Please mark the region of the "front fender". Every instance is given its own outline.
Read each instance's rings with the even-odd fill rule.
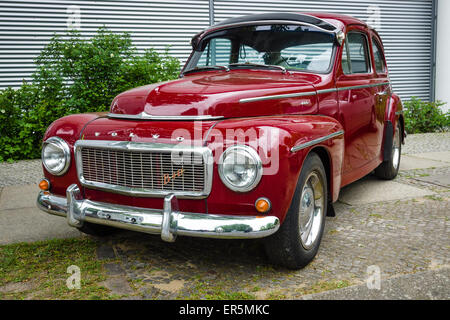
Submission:
[[[343,134],[338,134],[331,138],[321,141],[320,139],[343,131],[339,122],[330,117],[313,115],[303,115],[299,116],[276,116],[252,118],[230,119],[218,122],[210,131],[205,141],[206,145],[214,152],[214,171],[212,191],[207,201],[209,213],[257,215],[254,204],[259,197],[266,197],[272,202],[272,209],[268,214],[274,215],[283,221],[292,199],[304,159],[310,152],[321,149],[321,155],[325,155],[324,164],[327,168],[330,191],[332,201],[336,201],[339,193],[342,163],[344,151]],[[250,192],[240,193],[229,190],[222,182],[218,173],[218,160],[224,149],[237,144],[244,144],[253,147],[261,157],[263,164],[263,176],[257,187]]]
[[[47,172],[44,166],[43,167],[44,176],[49,180],[52,187],[52,193],[59,195],[66,195],[66,189],[72,184],[78,181],[74,160],[73,147],[76,141],[82,138],[82,132],[86,125],[88,123],[104,115],[104,113],[86,113],[84,114],[76,114],[63,117],[53,122],[48,128],[44,136],[44,141],[53,136],[57,136],[65,140],[69,145],[71,152],[71,162],[67,173],[61,176],[56,176]]]

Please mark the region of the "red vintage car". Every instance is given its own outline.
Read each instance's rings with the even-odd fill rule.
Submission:
[[[382,179],[394,179],[399,169],[401,145],[405,138],[402,105],[399,97],[392,92],[381,39],[377,33],[363,22],[349,16],[318,13],[270,13],[233,18],[215,25],[194,36],[191,42],[193,50],[178,79],[136,88],[120,94],[113,100],[109,112],[71,115],[55,121],[45,133],[42,152],[44,174],[37,206],[48,213],[66,217],[69,224],[88,234],[103,235],[120,228],[161,235],[163,240],[171,242],[178,236],[236,239],[262,238],[271,262],[291,268],[299,268],[308,264],[317,253],[324,229],[325,217],[334,215],[333,203],[338,200],[340,189],[374,171]]]

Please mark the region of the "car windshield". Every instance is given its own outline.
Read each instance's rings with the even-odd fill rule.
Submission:
[[[217,31],[207,36],[201,40],[186,67],[184,73],[191,72],[218,69],[226,70],[237,68],[267,68],[285,70],[295,70],[312,72],[325,73],[330,69],[334,45],[334,34],[313,27],[300,25],[277,25],[268,25],[246,26]]]

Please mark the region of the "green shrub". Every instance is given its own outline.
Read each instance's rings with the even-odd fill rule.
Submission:
[[[101,27],[93,38],[85,39],[77,31],[71,31],[63,37],[55,36],[35,60],[36,68],[32,83],[24,83],[17,91],[10,88],[0,91],[0,161],[39,158],[42,139],[46,129],[55,120],[68,114],[103,111],[108,110],[112,99],[119,93],[132,88],[147,84],[174,79],[179,75],[179,60],[169,56],[167,51],[161,55],[152,49],[146,50],[143,54],[139,54],[133,45],[129,33],[119,34],[113,33]]]
[[[411,100],[404,102],[404,106],[405,126],[406,132],[410,134],[420,133],[447,131],[450,126],[450,112],[444,113],[439,107],[445,104],[445,103],[439,101],[435,102],[425,102],[412,96]]]

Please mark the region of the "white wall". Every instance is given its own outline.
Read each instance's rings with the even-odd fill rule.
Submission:
[[[439,0],[437,4],[437,26],[436,65],[436,92],[435,99],[447,102],[447,105],[442,108],[445,111],[450,109],[450,0]]]

